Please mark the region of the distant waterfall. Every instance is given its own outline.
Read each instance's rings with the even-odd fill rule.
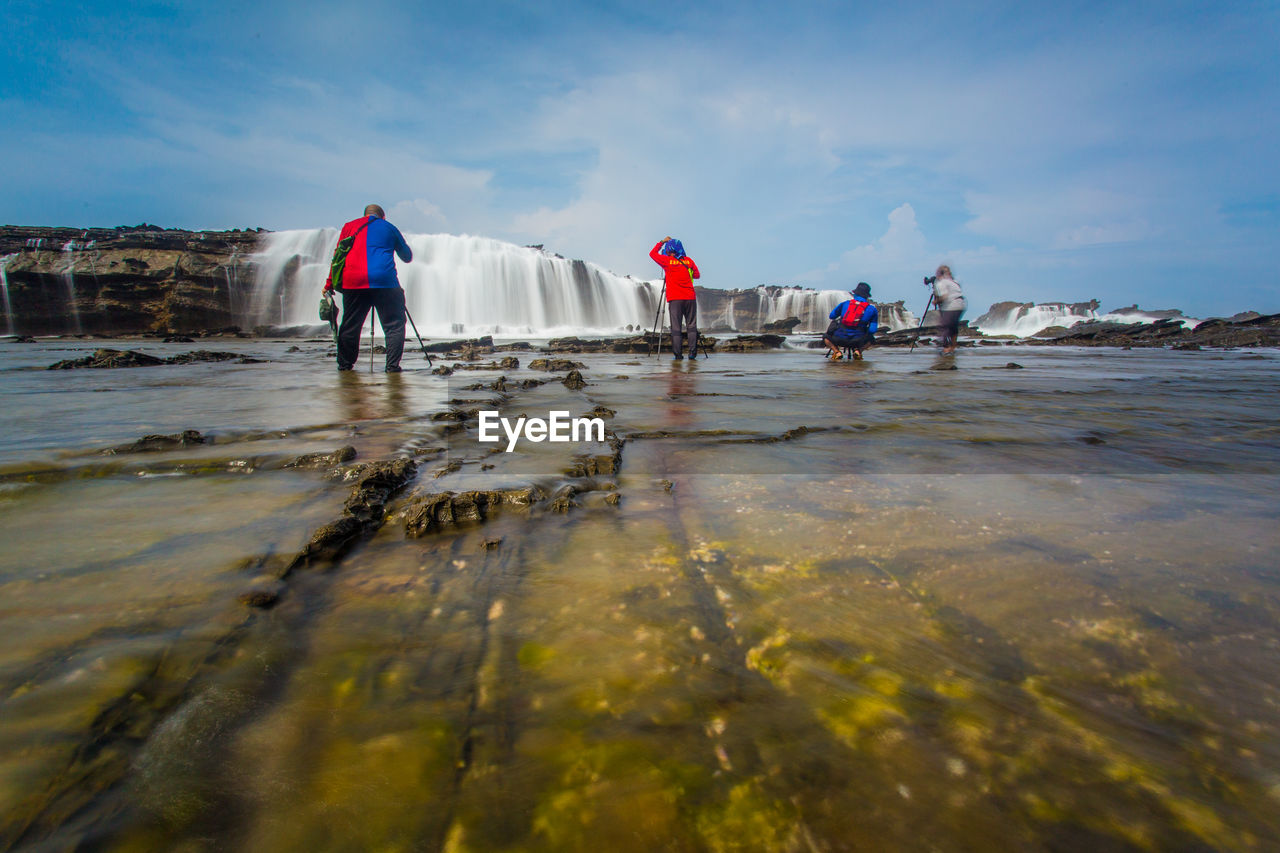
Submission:
[[[65,265],[60,275],[67,292],[68,303],[73,325],[74,334],[81,334],[83,330],[80,315],[76,289],[74,268],[76,261],[76,252],[86,248],[85,244],[73,242],[67,242],[62,248],[62,255]]]
[[[798,317],[802,322],[795,328],[795,332],[823,332],[828,328],[830,312],[841,302],[851,297],[846,291],[830,290],[818,291],[795,287],[758,287],[759,301],[757,312],[761,324],[784,320],[790,317]]]
[[[12,307],[9,292],[6,270],[8,263],[18,254],[10,254],[0,258],[0,296],[2,296],[8,335],[16,335]]]
[[[433,337],[469,335],[542,336],[589,333],[615,334],[629,325],[639,329],[653,320],[661,285],[614,274],[595,265],[488,238],[435,234],[405,236],[414,256],[411,264],[397,263],[400,281],[405,291],[408,308],[422,334]],[[256,256],[257,284],[245,315],[246,324],[311,325],[318,323],[317,307],[339,232],[333,229],[269,233]]]

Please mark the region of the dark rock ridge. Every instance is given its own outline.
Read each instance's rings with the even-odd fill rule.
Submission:
[[[98,349],[91,355],[76,359],[63,360],[48,366],[48,370],[89,369],[107,369],[141,367],[208,362],[234,361],[241,364],[261,363],[261,361],[235,353],[200,350],[186,353],[167,358],[161,358],[137,351],[126,351],[110,349]]]
[[[1280,314],[1258,316],[1240,321],[1216,318],[1204,321],[1193,329],[1185,328],[1178,320],[1166,319],[1151,323],[1118,324],[1114,323],[1079,323],[1068,329],[1024,342],[1043,345],[1099,346],[1116,347],[1157,347],[1172,346],[1179,349],[1189,349],[1201,347],[1280,347]]]
[[[23,334],[125,333],[177,333],[224,328],[239,322],[238,308],[248,303],[254,278],[251,256],[258,246],[259,231],[194,232],[143,225],[137,227],[76,229],[11,226],[0,227],[0,256],[11,256],[4,267],[15,329]]]

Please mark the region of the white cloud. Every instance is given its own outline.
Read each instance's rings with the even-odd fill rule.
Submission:
[[[878,276],[908,276],[930,266],[930,260],[927,254],[927,241],[917,222],[914,208],[907,202],[889,212],[887,229],[883,235],[871,244],[862,245],[846,252],[824,269],[801,276],[804,281],[841,283],[845,280],[867,279]]]

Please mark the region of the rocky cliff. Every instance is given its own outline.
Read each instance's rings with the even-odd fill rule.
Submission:
[[[132,227],[84,229],[0,226],[0,262],[5,331],[28,335],[89,333],[190,332],[235,326],[239,306],[245,303],[254,281],[250,256],[257,244],[259,231],[194,232],[143,225]]]

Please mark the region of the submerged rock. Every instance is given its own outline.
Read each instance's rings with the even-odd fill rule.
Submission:
[[[344,507],[344,515],[318,528],[309,541],[297,554],[282,573],[282,578],[296,569],[313,565],[319,562],[332,562],[341,557],[356,540],[380,527],[384,519],[386,502],[410,481],[417,471],[415,463],[407,457],[357,466],[351,473],[356,483]]]
[[[528,365],[530,369],[550,371],[555,372],[572,370],[587,367],[584,363],[574,361],[567,359],[557,359],[539,358],[531,361]]]
[[[731,352],[745,352],[760,351],[770,349],[780,349],[785,343],[785,339],[782,335],[772,334],[761,334],[759,335],[740,335],[720,345],[716,351]]]
[[[429,494],[411,500],[404,512],[406,536],[416,538],[459,523],[484,521],[491,509],[503,505],[528,507],[546,498],[545,493],[535,485],[521,488],[486,490],[475,490],[458,493],[449,491]]]
[[[587,386],[587,384],[579,371],[575,369],[570,371],[562,381],[566,388],[573,390],[579,390]]]
[[[356,458],[357,453],[354,447],[348,445],[330,453],[318,453],[306,454],[295,459],[285,465],[286,468],[315,468],[332,467]]]
[[[99,349],[89,356],[77,359],[62,360],[49,366],[48,370],[60,370],[84,368],[100,369],[165,365],[167,360],[136,351],[124,351],[109,349]]]
[[[160,358],[137,351],[125,351],[109,349],[98,349],[90,356],[77,359],[63,360],[49,366],[48,370],[60,370],[86,368],[97,369],[123,368],[209,362],[235,361],[243,364],[262,363],[261,360],[250,358],[237,353],[210,351],[195,351],[167,358]]]
[[[786,335],[791,333],[795,326],[800,325],[802,321],[799,317],[792,316],[778,321],[764,323],[760,327],[760,332],[765,333],[773,333]]]
[[[187,430],[181,433],[165,435],[157,434],[147,435],[135,442],[107,449],[101,452],[106,455],[116,455],[120,454],[164,451],[204,444],[208,441],[201,433],[195,430]]]

